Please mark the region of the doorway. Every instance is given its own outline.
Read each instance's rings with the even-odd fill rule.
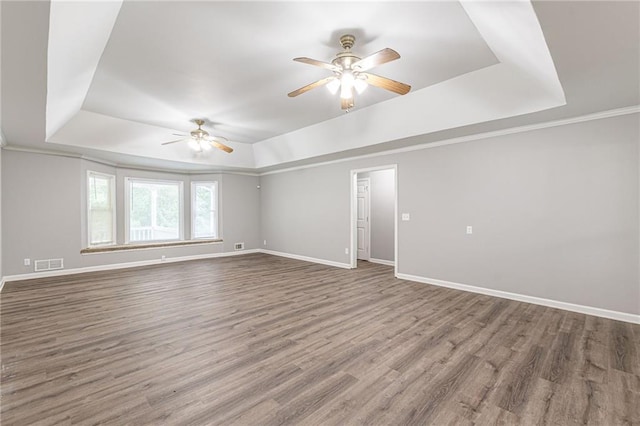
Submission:
[[[394,273],[397,273],[398,261],[398,252],[397,221],[398,217],[397,164],[351,170],[350,179],[351,206],[350,247],[350,268],[357,268],[358,260],[362,260],[394,266]]]

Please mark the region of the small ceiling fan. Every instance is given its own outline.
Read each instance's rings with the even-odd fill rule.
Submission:
[[[228,139],[220,136],[212,136],[200,127],[205,124],[205,121],[201,119],[194,119],[193,122],[199,127],[195,130],[191,131],[189,135],[173,134],[184,138],[162,143],[162,145],[166,145],[184,141],[186,141],[195,152],[201,152],[210,150],[213,147],[217,148],[228,153],[233,152],[233,149],[221,142],[229,143]]]
[[[312,89],[325,85],[334,94],[340,89],[341,109],[349,111],[354,105],[354,91],[360,93],[365,90],[368,84],[391,91],[398,94],[403,95],[410,91],[411,86],[391,79],[366,72],[369,69],[400,58],[399,54],[392,49],[386,48],[361,59],[350,51],[356,41],[353,35],[346,34],[341,37],[340,41],[343,51],[337,54],[331,63],[320,61],[305,57],[294,58],[295,61],[317,66],[332,71],[334,75],[317,81],[302,87],[288,94],[289,97],[295,97]]]

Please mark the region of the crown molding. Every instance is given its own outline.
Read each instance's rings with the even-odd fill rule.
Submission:
[[[260,176],[282,173],[322,166],[363,159],[434,148],[449,145],[468,142],[507,135],[515,134],[556,127],[590,121],[627,115],[636,113],[640,113],[640,105],[632,106],[563,119],[504,129],[437,141],[420,144],[407,147],[382,151],[374,153],[354,156],[328,161],[269,171],[259,173]]]
[[[6,141],[0,134],[0,147],[5,150],[82,159],[109,166],[118,168],[135,170],[188,175],[217,174],[242,175],[257,177],[323,166],[357,160],[415,151],[468,142],[502,136],[527,132],[579,123],[640,113],[640,104],[626,107],[563,119],[504,129],[426,143],[395,149],[391,149],[369,154],[352,156],[334,160],[262,172],[257,169],[253,172],[245,172],[215,169],[207,170],[194,170],[188,171],[170,168],[136,166],[123,163],[116,163],[90,156],[74,153],[10,145],[6,145]]]
[[[256,172],[243,172],[228,170],[210,169],[212,170],[183,170],[172,168],[159,168],[131,165],[124,163],[117,163],[86,155],[61,151],[46,150],[42,149],[10,145],[6,145],[1,148],[8,151],[31,153],[36,154],[80,159],[120,169],[124,169],[165,173],[170,173],[186,175],[219,174],[256,176],[260,175]]]

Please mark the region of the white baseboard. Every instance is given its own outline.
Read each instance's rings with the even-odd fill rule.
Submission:
[[[465,291],[518,301],[581,313],[631,323],[640,324],[640,315],[581,305],[514,293],[457,283],[407,274],[397,273],[396,278],[450,288]]]
[[[393,261],[385,260],[383,259],[369,258],[368,262],[375,263],[390,266],[395,266],[395,262]]]
[[[240,251],[215,253],[167,258],[163,261],[159,259],[84,267],[24,274],[5,276],[0,281],[0,293],[6,282],[39,278],[118,269],[203,259],[234,256],[256,253],[261,253],[315,263],[347,269],[351,268],[350,264],[263,249],[251,249]],[[481,294],[534,304],[626,322],[640,324],[640,315],[575,304],[503,291],[406,274],[398,273],[396,278],[412,281],[444,287]],[[393,262],[375,259],[370,259],[371,262],[393,265]]]
[[[260,249],[248,249],[239,251],[214,253],[166,258],[164,261],[160,259],[156,259],[141,261],[100,265],[85,267],[48,271],[11,275],[3,277],[0,286],[0,292],[5,282],[66,275],[100,271],[120,269],[168,263],[180,262],[203,259],[234,256],[254,253],[258,253]]]
[[[304,261],[326,265],[331,266],[347,269],[351,269],[351,264],[343,263],[305,256],[275,251],[263,249],[259,249],[259,252],[266,254],[298,260]]]

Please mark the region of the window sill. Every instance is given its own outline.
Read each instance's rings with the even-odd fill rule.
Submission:
[[[222,242],[222,239],[209,239],[207,240],[193,240],[169,242],[147,243],[137,243],[117,245],[102,246],[85,248],[80,251],[81,254],[87,254],[102,253],[146,249],[161,248],[208,244],[217,244]]]

